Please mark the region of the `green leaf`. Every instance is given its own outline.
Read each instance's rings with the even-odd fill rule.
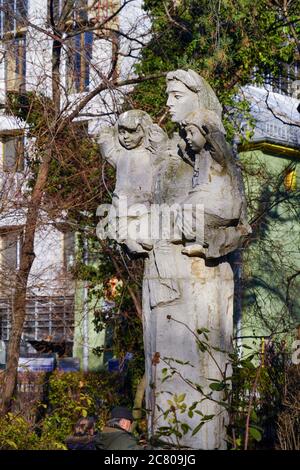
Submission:
[[[187,434],[190,429],[191,429],[189,425],[185,423],[182,423],[181,426],[182,430],[185,436],[185,434]]]
[[[189,361],[183,361],[176,359],[174,359],[174,363],[175,362],[181,365],[190,365]]]
[[[196,435],[198,433],[205,423],[203,422],[200,423],[200,424],[195,427],[192,433],[192,436]]]
[[[206,344],[200,341],[197,341],[197,345],[200,351],[202,352],[206,352],[207,350],[207,346],[205,345]]]
[[[225,386],[225,384],[221,382],[216,382],[218,383],[213,383],[209,385],[210,389],[214,391],[220,391],[224,390]]]
[[[202,421],[209,421],[213,419],[216,415],[212,414],[210,415],[204,415],[202,419],[204,420]]]
[[[17,444],[13,441],[9,439],[7,439],[6,442],[8,445],[14,449],[18,449],[18,448]]]
[[[259,442],[259,440],[260,442],[262,438],[262,434],[257,428],[251,427],[249,428],[249,432],[251,436],[254,440]]]
[[[202,329],[197,329],[197,334],[199,334],[199,335],[203,333],[209,333],[210,331],[209,329],[205,328],[200,328]]]
[[[198,402],[193,402],[193,403],[189,408],[190,411],[193,411],[197,406]]]
[[[178,402],[176,403],[180,403],[183,402],[186,396],[185,392],[184,394],[179,395],[176,400]]]
[[[162,379],[162,383],[163,383],[171,377],[171,375],[167,375]]]
[[[258,422],[258,417],[255,411],[256,410],[252,410],[251,415],[251,420],[256,423]]]

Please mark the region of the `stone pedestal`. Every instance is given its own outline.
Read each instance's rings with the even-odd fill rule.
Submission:
[[[195,384],[199,384],[206,395],[212,392],[209,384],[214,383],[208,379],[222,380],[222,373],[231,374],[226,353],[213,350],[213,347],[227,352],[231,351],[233,307],[233,273],[230,265],[227,261],[219,260],[210,265],[201,258],[190,258],[181,254],[182,247],[164,243],[162,247],[157,247],[152,258],[146,261],[143,291],[144,335],[147,383],[147,408],[150,412],[149,427],[150,433],[157,434],[161,426],[170,426],[169,419],[175,415],[171,412],[164,418],[163,413],[170,408],[170,400],[174,401],[174,396],[185,394],[186,411],[175,410],[178,420],[189,425],[191,430],[179,440],[181,445],[195,449],[226,449],[225,441],[227,414],[224,408],[212,400],[222,400],[222,393],[213,391],[211,399],[206,399],[202,393],[195,389]],[[211,353],[199,350],[194,332],[200,340],[206,341],[203,335],[197,335],[197,330],[203,328],[210,330],[208,334]],[[168,253],[169,269],[173,271],[173,287],[170,279],[162,277],[163,273],[156,270],[157,262],[166,259]],[[214,415],[213,419],[207,421],[193,437],[192,432],[199,424],[202,418],[195,410],[200,411],[204,415]],[[170,371],[169,363],[176,371],[172,377],[163,382],[163,369]],[[164,437],[164,441],[179,444],[175,436]],[[196,402],[198,403],[191,417],[187,416],[189,409]],[[163,289],[159,298],[159,285]],[[187,362],[187,364],[181,364],[175,361]],[[174,287],[178,289],[174,297]],[[170,296],[168,300],[168,289]]]

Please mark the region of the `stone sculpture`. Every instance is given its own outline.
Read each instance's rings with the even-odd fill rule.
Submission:
[[[154,172],[158,156],[158,147],[161,151],[168,137],[161,128],[152,122],[151,116],[140,110],[130,110],[120,115],[116,125],[112,128],[103,128],[98,142],[102,156],[116,169],[116,184],[112,198],[112,206],[108,217],[109,229],[108,236],[125,245],[131,253],[141,254],[145,253],[152,247],[150,239],[144,240],[130,237],[130,226],[137,229],[137,224],[143,224],[143,220],[147,219],[151,203],[153,202],[153,190]],[[133,234],[137,233],[132,229]]]
[[[205,80],[193,71],[178,70],[167,75],[168,104],[173,120],[180,125],[179,133],[168,142],[164,133],[155,127],[156,139],[153,162],[148,154],[147,175],[138,173],[129,165],[121,173],[115,155],[124,153],[112,139],[102,139],[101,148],[106,158],[110,159],[117,168],[117,184],[115,192],[119,197],[119,188],[124,189],[131,202],[135,202],[135,188],[144,188],[138,201],[168,207],[176,205],[179,210],[174,216],[172,235],[168,238],[161,235],[147,240],[137,241],[137,251],[131,240],[125,241],[133,252],[146,254],[143,285],[143,320],[147,383],[146,392],[146,406],[149,411],[149,431],[151,435],[159,434],[161,429],[172,426],[171,420],[174,416],[174,408],[170,407],[170,401],[176,396],[184,394],[177,417],[186,426],[180,444],[195,449],[226,449],[225,434],[227,415],[225,408],[219,403],[223,393],[211,389],[212,380],[223,380],[231,374],[227,354],[231,350],[234,284],[232,268],[226,255],[237,248],[250,230],[246,220],[246,210],[241,175],[232,153],[225,139],[225,130],[221,121],[222,108],[214,92]],[[194,229],[195,224],[184,223],[181,210],[187,203],[191,212],[189,220],[194,220],[197,205],[204,207],[204,231],[200,238]],[[207,338],[211,348],[210,352],[199,349],[199,340]],[[127,148],[123,158],[133,162],[135,158],[134,150]],[[117,126],[127,128],[130,115],[125,113]],[[177,439],[172,432],[165,440],[175,443]],[[193,431],[203,419],[201,430],[194,435]],[[141,136],[140,145],[147,147]],[[131,111],[139,116],[143,111]],[[137,132],[138,126],[130,126]],[[170,377],[164,381],[169,372]]]

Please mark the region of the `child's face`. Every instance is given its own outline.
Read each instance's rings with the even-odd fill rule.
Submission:
[[[122,146],[128,150],[133,149],[141,145],[143,141],[144,137],[144,133],[142,128],[139,124],[136,129],[130,129],[123,126],[119,126],[118,129],[119,141]]]
[[[186,135],[186,139],[193,151],[200,151],[204,147],[206,140],[204,136],[201,133],[197,126],[193,125],[188,125],[185,127]]]

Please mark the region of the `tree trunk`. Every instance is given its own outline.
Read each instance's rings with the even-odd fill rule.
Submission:
[[[41,164],[28,208],[21,253],[20,268],[17,274],[15,291],[13,296],[12,317],[12,324],[11,328],[7,354],[8,359],[4,379],[2,398],[0,405],[0,413],[4,414],[10,410],[17,382],[17,372],[20,350],[20,344],[25,320],[26,312],[27,285],[30,272],[35,257],[34,250],[34,242],[37,225],[38,217],[44,189],[47,180],[52,153],[51,150],[51,144],[49,141],[48,146],[44,152],[43,160]],[[58,40],[53,40],[52,53],[52,97],[57,116],[60,109],[60,75],[61,41],[59,37]],[[39,147],[37,141],[37,148]]]
[[[20,344],[26,313],[26,297],[28,278],[35,257],[34,250],[34,240],[43,192],[47,179],[51,157],[51,151],[48,151],[45,155],[40,167],[37,178],[28,207],[21,253],[20,267],[17,273],[15,291],[13,296],[12,317],[12,322],[7,354],[8,357],[6,371],[5,369],[1,403],[0,410],[1,414],[4,414],[10,410],[13,397],[17,381],[17,372],[20,350]]]
[[[61,80],[60,73],[61,51],[62,45],[60,37],[58,40],[53,40],[52,53],[52,97],[54,104],[55,109],[57,114],[59,113],[60,109],[60,86]]]

